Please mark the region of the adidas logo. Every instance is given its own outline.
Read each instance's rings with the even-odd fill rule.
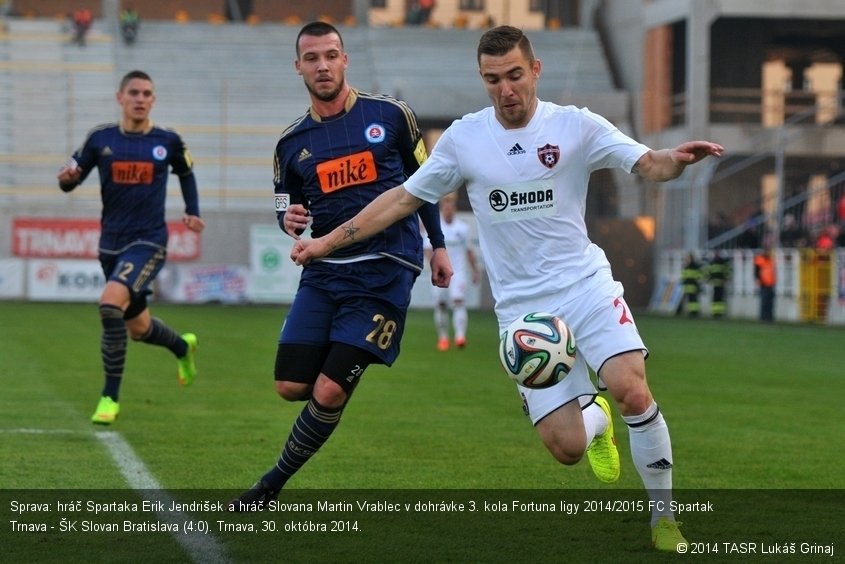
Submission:
[[[519,143],[515,143],[512,148],[508,151],[507,156],[512,156],[521,154],[525,154],[526,152],[520,145]]]
[[[298,162],[301,162],[307,159],[312,157],[312,155],[310,152],[307,148],[303,148],[298,157]]]
[[[109,146],[107,146],[102,150],[101,155],[102,156],[111,156],[113,153]]]
[[[672,468],[672,464],[664,458],[662,458],[659,460],[654,462],[647,465],[648,468],[659,470],[668,470]]]

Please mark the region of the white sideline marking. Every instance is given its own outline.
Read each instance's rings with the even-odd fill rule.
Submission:
[[[105,446],[129,485],[151,501],[160,501],[168,508],[173,500],[157,481],[129,444],[117,431],[96,431],[95,435]],[[190,558],[196,563],[224,563],[229,562],[223,547],[214,536],[195,532],[186,534],[181,532],[172,535],[183,547]],[[159,519],[169,523],[178,523],[181,530],[184,521],[193,519],[187,514],[180,512],[157,512]]]
[[[16,429],[0,429],[0,433],[19,434],[82,434],[81,431],[69,429],[50,429],[28,428],[18,428]]]

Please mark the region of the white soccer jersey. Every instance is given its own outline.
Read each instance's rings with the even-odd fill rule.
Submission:
[[[629,172],[649,148],[626,136],[604,118],[587,110],[540,101],[533,117],[527,127],[507,130],[497,121],[492,106],[457,120],[442,134],[428,160],[404,184],[411,194],[430,202],[437,202],[441,197],[465,184],[477,220],[480,252],[487,269],[500,324],[505,324],[524,312],[524,304],[545,301],[577,281],[609,266],[604,252],[589,240],[584,219],[589,176],[593,171],[606,168],[621,168]]]

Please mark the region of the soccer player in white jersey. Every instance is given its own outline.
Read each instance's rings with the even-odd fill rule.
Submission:
[[[668,428],[647,384],[644,361],[647,351],[603,251],[588,239],[584,217],[588,179],[594,170],[617,167],[654,182],[678,178],[687,166],[723,153],[723,146],[707,141],[688,141],[671,149],[653,150],[629,138],[603,118],[587,110],[540,101],[535,92],[542,68],[523,32],[507,25],[488,30],[479,41],[477,56],[481,78],[493,105],[453,122],[438,141],[430,158],[402,185],[385,192],[353,218],[319,239],[296,242],[290,257],[299,265],[372,235],[413,212],[425,201],[433,202],[464,184],[478,223],[480,253],[488,271],[500,328],[504,328],[520,314],[545,310],[566,319],[577,339],[578,359],[572,371],[558,385],[542,390],[519,389],[530,417],[549,452],[563,464],[576,464],[586,451],[596,477],[609,483],[618,477],[619,465],[608,404],[597,392],[588,375],[588,365],[596,371],[614,399],[629,430],[632,459],[653,503],[651,540],[654,547],[668,552],[688,547],[670,508],[673,458]]]
[[[431,285],[434,304],[433,312],[435,328],[438,336],[437,347],[439,351],[447,351],[450,346],[450,321],[455,346],[459,349],[466,347],[466,336],[468,325],[468,313],[466,303],[466,295],[469,283],[477,284],[479,280],[479,271],[475,255],[470,240],[470,226],[457,216],[457,194],[453,192],[443,197],[439,204],[442,229],[446,246],[449,250],[453,271],[452,279],[447,289]],[[427,255],[432,252],[430,243],[424,238],[425,249]]]

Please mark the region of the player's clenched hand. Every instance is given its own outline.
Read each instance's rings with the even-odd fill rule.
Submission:
[[[431,281],[433,285],[443,288],[448,288],[453,272],[450,259],[445,248],[435,249],[431,257]]]
[[[69,163],[61,168],[57,176],[59,184],[63,186],[69,186],[78,184],[80,180],[82,171],[80,167],[78,167],[75,161],[71,160]]]
[[[307,264],[313,260],[325,256],[328,252],[323,243],[322,238],[316,239],[307,239],[305,240],[299,239],[295,242],[290,255],[291,259],[298,265],[302,266]]]
[[[191,215],[185,214],[182,219],[183,224],[187,226],[190,230],[197,233],[201,233],[205,227],[205,223],[203,219],[198,216]]]
[[[287,233],[295,239],[300,239],[299,235],[303,233],[308,224],[309,218],[309,212],[302,204],[293,204],[287,207],[284,217],[284,228]]]

